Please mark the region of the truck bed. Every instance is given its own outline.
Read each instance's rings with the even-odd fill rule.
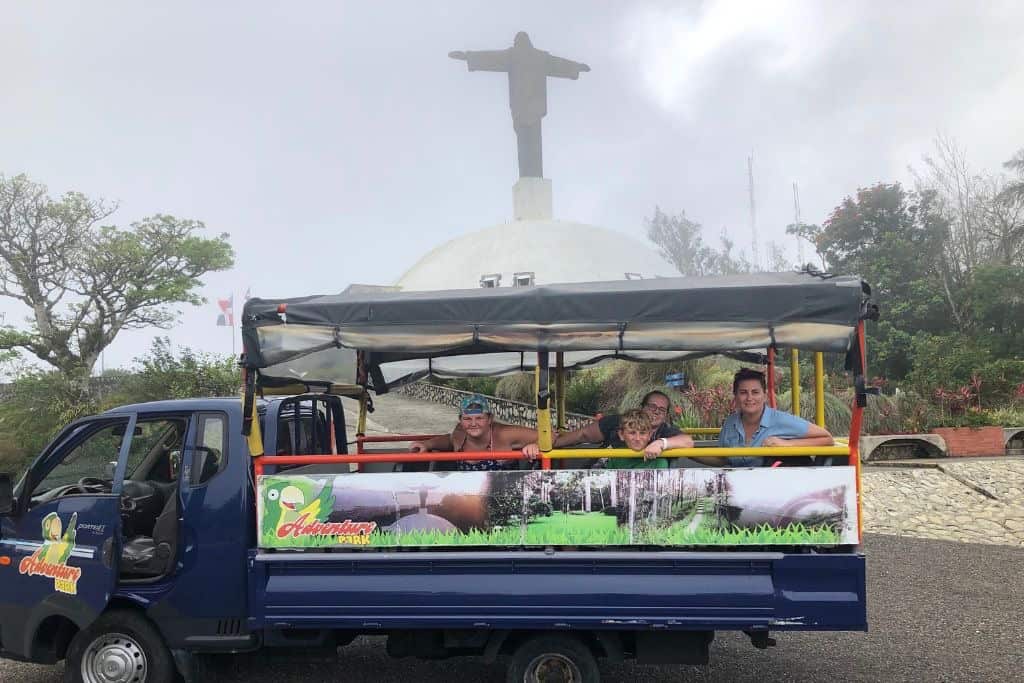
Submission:
[[[865,556],[857,551],[831,553],[635,551],[338,552],[252,551],[249,560],[249,629],[331,628],[364,631],[425,628],[490,629],[866,630]]]

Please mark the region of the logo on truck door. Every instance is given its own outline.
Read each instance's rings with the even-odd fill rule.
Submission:
[[[57,513],[50,513],[43,518],[42,523],[43,544],[33,554],[22,559],[19,565],[19,574],[31,576],[42,576],[54,579],[54,589],[59,592],[73,595],[77,594],[77,583],[82,573],[81,568],[68,566],[67,562],[74,548],[76,535],[77,513],[73,513],[65,530]]]

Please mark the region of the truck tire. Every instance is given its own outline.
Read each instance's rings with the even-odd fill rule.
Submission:
[[[508,668],[507,683],[599,683],[600,675],[596,659],[590,649],[577,638],[559,634],[535,636],[525,641],[515,650]]]
[[[132,610],[113,610],[104,614],[74,637],[69,646],[65,663],[64,683],[174,683],[176,674],[172,657],[159,632],[144,616]]]

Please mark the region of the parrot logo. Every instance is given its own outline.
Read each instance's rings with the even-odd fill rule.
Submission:
[[[264,537],[279,538],[284,535],[279,532],[284,526],[303,518],[311,522],[325,522],[334,507],[333,483],[327,480],[314,481],[306,478],[292,477],[286,480],[273,481],[263,489],[263,510],[261,530]]]
[[[74,547],[76,538],[77,513],[73,513],[65,530],[58,515],[54,512],[46,515],[41,522],[43,541],[41,547],[30,556],[23,558],[19,565],[19,573],[30,576],[40,575],[54,580],[54,590],[72,595],[77,594],[77,583],[83,571],[79,568],[66,565]]]

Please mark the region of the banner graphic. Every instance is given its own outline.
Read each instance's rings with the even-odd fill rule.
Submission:
[[[618,546],[641,545],[672,546],[813,545],[857,544],[855,469],[848,466],[835,467],[727,469],[599,470],[370,473],[307,476],[285,474],[260,476],[258,508],[260,546],[264,548],[442,546]]]

